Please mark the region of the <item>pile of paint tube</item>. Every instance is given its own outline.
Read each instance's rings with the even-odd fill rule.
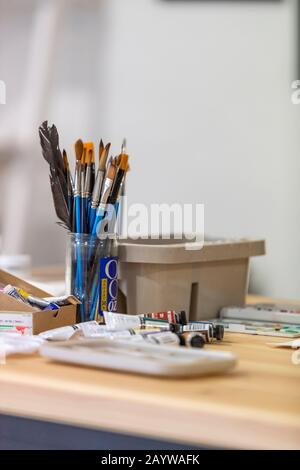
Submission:
[[[49,297],[44,297],[44,298],[32,295],[23,289],[8,284],[2,288],[0,286],[0,291],[5,294],[27,305],[29,305],[37,311],[42,310],[58,310],[60,306],[69,305],[70,303],[70,298],[72,297],[75,299],[73,296]]]
[[[185,311],[177,312],[172,310],[163,312],[133,315],[109,312],[104,312],[104,316],[105,324],[100,324],[96,321],[90,321],[51,330],[39,334],[39,336],[46,340],[59,341],[64,341],[72,339],[91,338],[105,338],[113,340],[120,340],[145,341],[151,344],[174,346],[180,346],[203,348],[205,344],[218,340],[222,340],[224,335],[224,327],[221,325],[215,325],[210,322],[188,322]]]

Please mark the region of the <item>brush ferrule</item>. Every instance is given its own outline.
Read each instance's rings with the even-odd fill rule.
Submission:
[[[100,200],[102,183],[103,181],[104,171],[98,169],[94,186],[92,197],[92,201],[91,205],[93,208],[97,208],[98,205]]]
[[[85,187],[85,170],[83,169],[81,169],[80,174],[80,179],[79,177],[80,183],[80,192],[81,196],[83,196]]]
[[[104,205],[105,206],[107,202],[109,196],[113,181],[109,178],[106,178],[104,182],[103,191],[102,193],[99,207]]]
[[[88,165],[87,168],[86,172],[85,183],[84,192],[88,194],[89,196],[90,192],[91,176],[91,165]]]

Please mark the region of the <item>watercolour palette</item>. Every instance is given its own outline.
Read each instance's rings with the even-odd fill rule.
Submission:
[[[42,356],[62,362],[97,368],[115,370],[122,372],[129,372],[133,373],[169,377],[182,377],[207,375],[226,372],[234,367],[236,363],[236,357],[233,353],[213,351],[194,350],[181,347],[138,344],[127,341],[121,341],[115,342],[105,339],[88,339],[90,340],[72,341],[61,343],[43,344],[39,352]]]

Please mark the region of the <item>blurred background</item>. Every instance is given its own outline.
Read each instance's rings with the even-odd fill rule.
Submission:
[[[33,265],[64,264],[66,232],[57,226],[48,181],[48,168],[40,155],[37,128],[44,118],[55,123],[60,133],[61,145],[71,153],[74,141],[79,137],[97,142],[100,138],[117,143],[127,136],[132,169],[127,184],[129,202],[205,203],[205,233],[218,237],[258,237],[267,239],[267,256],[252,262],[251,292],[281,297],[299,298],[300,272],[300,140],[299,135],[300,107],[291,103],[292,81],[300,79],[299,60],[299,10],[297,0],[268,1],[140,0],[25,0],[0,0],[0,79],[5,81],[7,90],[6,105],[0,105],[0,250],[3,265],[6,255],[29,254]]]

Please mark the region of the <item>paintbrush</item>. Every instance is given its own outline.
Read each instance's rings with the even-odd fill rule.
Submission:
[[[112,234],[113,229],[112,225],[110,228],[104,226],[110,223],[114,225],[117,219],[119,207],[119,200],[122,188],[128,168],[128,160],[129,156],[127,155],[125,146],[124,140],[121,149],[121,154],[117,158],[117,169],[115,177],[109,197],[107,203],[109,205],[114,209],[112,213],[107,212],[102,222],[101,233],[103,233],[103,230]]]
[[[119,164],[117,167],[116,175],[113,184],[110,196],[109,196],[107,204],[112,204],[112,205],[116,204],[120,194],[121,187],[128,169],[128,155],[124,154],[120,156]]]
[[[121,148],[121,154],[110,161],[110,165],[115,165],[116,168],[114,180],[107,200],[107,204],[103,207],[102,218],[99,217],[99,222],[95,221],[94,231],[100,233],[104,233],[108,234],[113,232],[109,226],[109,224],[115,224],[118,213],[119,203],[119,199],[125,180],[126,173],[129,169],[128,160],[128,156],[126,152],[126,142],[124,138]],[[90,285],[89,290],[92,301],[92,307],[90,315],[90,321],[94,318],[97,313],[98,308],[99,296],[96,288],[98,283],[97,277],[97,260],[101,258],[99,251],[103,250],[104,253],[108,251],[108,248],[112,241],[110,237],[106,236],[103,242],[104,243],[97,248],[94,258],[96,260],[91,268]],[[114,210],[112,214],[107,210],[108,204],[111,204]]]
[[[80,164],[80,206],[81,214],[80,218],[81,224],[80,232],[82,233],[86,233],[86,211],[84,193],[85,188],[86,166],[86,157],[87,153],[86,148],[84,143],[84,147],[83,148],[83,152]]]
[[[95,182],[95,159],[94,144],[92,143],[92,152],[91,167],[91,171],[90,188],[89,190],[90,194],[91,194],[93,190]]]
[[[93,165],[95,168],[94,161],[94,146],[93,142],[84,142],[84,147],[86,151],[85,162],[86,175],[85,182],[85,191],[91,194],[93,188],[94,182],[93,184],[92,179]],[[87,185],[87,181],[88,179],[88,183]]]
[[[81,183],[82,177],[82,164],[84,156],[84,146],[82,140],[78,139],[75,143],[75,156],[76,160],[74,184],[74,205],[73,232],[76,232],[78,234],[82,233],[81,210],[81,197],[82,187]],[[75,247],[76,261],[76,278],[75,280],[76,290],[79,294],[80,299],[82,300],[83,290],[82,268],[81,245]],[[84,308],[83,304],[80,304],[81,321],[84,321]]]
[[[87,155],[86,159],[87,165],[86,170],[85,181],[85,185],[83,197],[83,202],[85,206],[86,227],[86,231],[88,232],[89,210],[90,206],[91,190],[91,177],[92,167],[91,169],[92,161],[93,151],[90,147],[87,151]]]
[[[102,139],[99,146],[99,165],[94,186],[92,197],[90,210],[89,215],[89,229],[91,233],[95,220],[97,208],[99,204],[101,195],[101,191],[104,177],[106,168],[106,164],[109,152],[110,146],[110,142],[104,147]]]
[[[117,167],[116,166],[116,161],[112,160],[108,168],[106,176],[103,183],[103,187],[102,191],[99,205],[97,209],[95,220],[92,231],[92,235],[96,235],[98,225],[104,217],[105,213],[106,206],[111,190],[115,176]]]
[[[75,213],[73,217],[73,232],[81,233],[81,205],[80,201],[81,189],[81,162],[83,154],[84,146],[83,148],[83,143],[81,139],[78,139],[75,144],[75,152],[76,164],[75,168],[74,189],[74,211]]]

